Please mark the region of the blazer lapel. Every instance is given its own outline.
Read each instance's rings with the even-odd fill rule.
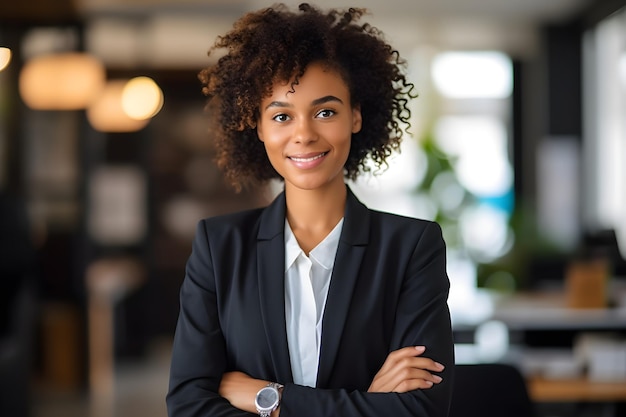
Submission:
[[[348,194],[344,219],[344,223],[337,251],[322,324],[322,333],[320,355],[317,382],[317,386],[327,386],[333,369],[343,330],[350,307],[353,292],[362,260],[369,238],[369,211],[354,195],[348,187]]]
[[[257,237],[257,258],[258,282],[260,298],[261,314],[275,372],[277,380],[283,383],[293,382],[286,332],[284,285],[284,260],[285,256],[284,239],[285,205],[284,191],[276,198],[272,204],[265,209],[261,216],[259,230]]]

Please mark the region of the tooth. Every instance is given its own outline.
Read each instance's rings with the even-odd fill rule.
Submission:
[[[323,153],[316,156],[308,158],[303,158],[291,157],[292,160],[299,162],[309,162],[320,158],[325,154]]]

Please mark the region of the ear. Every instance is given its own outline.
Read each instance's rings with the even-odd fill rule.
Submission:
[[[352,127],[352,133],[357,133],[361,130],[362,124],[362,118],[360,105],[354,105],[352,109],[353,120]]]

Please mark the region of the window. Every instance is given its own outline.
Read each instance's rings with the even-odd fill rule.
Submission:
[[[585,32],[583,43],[584,69],[584,149],[587,178],[584,186],[585,194],[583,210],[585,224],[590,230],[615,229],[622,257],[626,257],[626,8],[601,21],[595,28]]]

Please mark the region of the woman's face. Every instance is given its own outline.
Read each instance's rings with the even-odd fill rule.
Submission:
[[[271,164],[284,179],[286,188],[293,187],[310,190],[331,187],[339,183],[343,184],[343,168],[349,153],[352,134],[361,130],[361,114],[359,108],[352,108],[348,86],[336,70],[329,69],[318,63],[314,63],[309,65],[298,84],[293,86],[291,82],[277,82],[273,86],[271,95],[261,101],[259,118],[257,128],[259,139],[263,142]]]

